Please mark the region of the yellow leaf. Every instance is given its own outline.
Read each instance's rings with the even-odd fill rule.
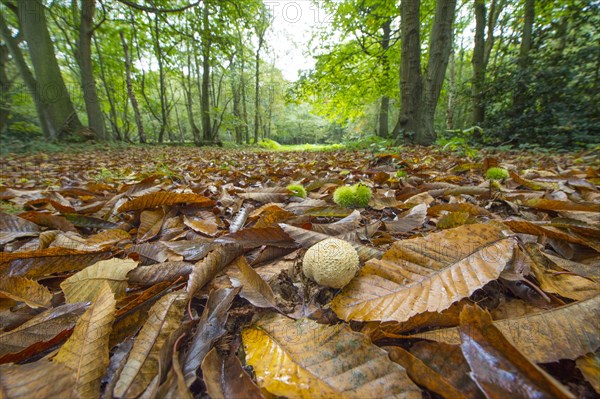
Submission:
[[[109,349],[108,344],[113,322],[115,317],[115,309],[116,301],[108,283],[104,282],[99,290],[95,301],[76,324],[73,334],[61,348],[53,361],[63,364],[74,371],[77,389],[82,398],[98,398],[100,394],[100,381],[109,363]]]
[[[60,285],[65,295],[66,302],[71,303],[92,301],[97,295],[104,282],[108,283],[116,298],[120,298],[124,296],[127,285],[127,273],[136,267],[138,262],[130,259],[118,259],[115,258],[98,262],[93,265],[88,267],[65,280]]]
[[[22,277],[2,277],[0,280],[0,296],[3,295],[17,301],[25,302],[29,306],[33,308],[45,307],[49,307],[53,296],[47,288],[32,280]]]
[[[187,296],[176,291],[163,297],[150,309],[148,319],[142,328],[137,338],[127,361],[115,386],[114,393],[115,397],[130,398],[136,398],[148,387],[160,370],[164,372],[168,370],[167,358],[173,333],[177,330],[181,323],[181,321]]]
[[[268,316],[255,325],[242,331],[242,336],[247,364],[253,366],[259,386],[274,395],[303,398],[325,397],[332,398],[396,397],[411,398],[421,398],[420,391],[408,378],[403,368],[389,360],[386,352],[371,343],[367,337],[351,330],[345,325],[326,326],[307,319],[295,321],[278,314]]]
[[[381,260],[374,259],[366,263],[358,276],[353,279],[331,303],[331,307],[339,317],[345,320],[374,321],[374,320],[403,322],[422,312],[438,312],[447,308],[453,303],[472,294],[475,290],[498,277],[506,265],[511,260],[516,242],[499,223],[468,225],[432,234],[425,237],[399,241],[394,244]]]

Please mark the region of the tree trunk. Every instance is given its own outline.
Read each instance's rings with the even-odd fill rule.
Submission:
[[[112,94],[112,90],[108,87],[108,78],[105,69],[103,60],[97,40],[96,36],[93,36],[93,40],[98,57],[102,83],[106,94],[109,105],[109,110],[110,116],[109,120],[112,128],[115,139],[122,142],[123,138],[118,124],[117,112],[114,98]]]
[[[164,59],[159,37],[160,33],[158,21],[158,13],[155,13],[154,20],[154,42],[159,71],[159,92],[161,111],[161,118],[160,122],[161,124],[158,137],[159,144],[164,143],[164,134],[168,129],[169,133],[169,139],[172,140],[172,133],[168,125],[169,113],[166,98],[166,87],[164,67],[163,63]]]
[[[17,3],[20,25],[25,39],[27,43],[38,86],[43,91],[39,91],[40,100],[43,106],[53,133],[52,137],[62,139],[66,134],[79,135],[83,133],[82,125],[73,106],[59,68],[47,26],[44,5],[38,0],[22,0]]]
[[[535,0],[525,0],[524,9],[524,16],[523,29],[518,60],[518,66],[520,70],[518,74],[519,78],[518,78],[516,90],[513,96],[513,107],[514,117],[520,117],[523,113],[526,100],[527,78],[523,72],[527,69],[529,60],[529,54],[532,44],[532,37],[533,25],[535,17]]]
[[[210,111],[210,93],[209,89],[210,83],[210,49],[211,43],[209,21],[209,10],[208,1],[204,1],[203,14],[202,39],[202,65],[203,69],[202,74],[202,84],[201,103],[202,121],[203,141],[209,144],[212,140],[212,131]]]
[[[405,140],[411,140],[411,137],[416,134],[419,128],[422,88],[421,59],[420,50],[420,0],[402,0],[401,3],[401,49],[400,82],[401,104],[398,123],[396,130],[401,130],[395,134],[402,134]]]
[[[381,43],[381,47],[383,51],[382,60],[381,59],[384,79],[387,82],[389,78],[389,61],[387,52],[389,48],[391,31],[391,19],[387,19],[382,26],[383,33]],[[383,95],[380,102],[379,117],[379,129],[378,133],[380,137],[387,138],[389,134],[389,98],[387,95]]]
[[[248,118],[247,105],[246,93],[245,70],[245,63],[244,46],[242,45],[240,49],[241,53],[241,67],[240,82],[241,80],[240,86],[242,106],[243,126],[246,144],[250,144],[250,139]]]
[[[8,94],[11,84],[6,73],[6,64],[8,60],[8,48],[4,45],[0,45],[0,134],[1,136],[7,124],[8,120],[9,113]]]
[[[402,43],[402,50],[400,76],[401,82],[401,108],[397,127],[413,142],[420,145],[430,145],[434,143],[436,138],[434,127],[435,112],[443,83],[452,46],[452,29],[457,0],[437,1],[435,15],[430,40],[429,57],[424,77],[421,72],[420,57],[420,0],[401,0],[401,18],[403,22],[401,27]]]
[[[79,28],[79,35],[77,57],[80,70],[82,90],[90,129],[94,132],[96,138],[100,140],[107,140],[105,123],[97,91],[93,70],[91,43],[93,32],[93,19],[95,11],[95,0],[81,0],[81,12]]]
[[[448,101],[446,115],[446,128],[449,130],[454,130],[454,115],[456,103],[456,95],[457,91],[456,84],[455,61],[455,56],[453,50],[450,55],[449,62],[449,76]]]
[[[187,56],[187,77],[184,76],[182,71],[182,85],[183,85],[186,103],[186,108],[189,122],[194,142],[197,146],[201,140],[200,131],[198,127],[195,122],[193,110],[192,87],[191,78],[192,70],[191,53],[192,49],[190,47],[188,41]]]
[[[474,0],[475,19],[476,23],[475,27],[474,46],[472,60],[473,73],[471,89],[472,95],[472,107],[471,124],[474,126],[480,126],[484,122],[485,110],[483,99],[483,92],[485,80],[485,41],[486,13],[485,0]],[[480,130],[476,129],[477,133]]]
[[[254,128],[254,142],[256,145],[259,141],[260,112],[260,84],[259,75],[260,69],[259,65],[260,59],[260,53],[264,40],[264,34],[265,30],[261,30],[263,31],[258,31],[258,45],[255,57],[255,105]]]
[[[133,109],[138,132],[139,140],[140,143],[146,143],[147,139],[142,121],[138,103],[133,87],[131,73],[131,60],[128,49],[128,46],[124,36],[123,32],[120,32],[120,36],[123,48],[125,59],[126,83],[128,96],[131,103]]]

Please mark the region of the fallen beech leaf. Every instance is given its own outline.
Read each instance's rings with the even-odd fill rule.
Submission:
[[[4,365],[0,365],[0,392],[3,398],[12,399],[53,398],[79,398],[76,388],[75,377],[70,369],[61,364],[49,361],[44,358],[35,362],[19,365],[12,364]]]
[[[64,248],[49,248],[27,252],[14,252],[12,253],[0,252],[0,275],[11,276],[19,276],[33,278],[37,278],[63,272],[82,269],[101,260],[106,259],[112,256],[110,252],[85,252]]]
[[[565,241],[576,244],[584,245],[588,245],[585,241],[559,229],[549,225],[535,224],[531,222],[523,220],[505,220],[503,223],[516,233],[521,233],[547,237]]]
[[[184,224],[193,230],[204,235],[213,236],[217,233],[218,229],[214,215],[210,218],[212,219],[204,218],[192,217],[184,216]]]
[[[277,309],[277,301],[271,288],[254,269],[247,264],[245,257],[240,256],[235,263],[235,265],[241,273],[237,276],[242,284],[242,288],[240,295],[255,306],[263,308],[267,308],[271,307]]]
[[[194,269],[189,276],[188,280],[187,289],[188,295],[191,297],[199,290],[210,281],[231,262],[244,252],[241,246],[237,244],[224,244],[218,246],[205,258],[194,265]]]
[[[3,245],[20,237],[34,236],[39,234],[39,228],[36,224],[17,216],[1,212],[0,213],[0,245]]]
[[[465,306],[461,312],[459,329],[462,343],[461,347],[464,355],[471,368],[471,376],[488,397],[501,398],[518,397],[527,398],[531,397],[540,398],[576,398],[568,390],[557,381],[532,362],[518,350],[509,341],[492,322],[491,316],[486,312],[474,306]]]
[[[280,226],[292,239],[304,248],[308,248],[317,243],[332,236],[316,232],[281,223]],[[381,258],[384,253],[380,250],[372,247],[366,246],[356,242],[349,242],[357,251],[360,261],[363,262],[375,258]]]
[[[136,339],[134,345],[114,389],[114,396],[125,398],[135,398],[145,390],[161,369],[165,373],[167,364],[165,360],[172,334],[176,331],[180,324],[187,296],[179,292],[174,292],[163,297],[150,309],[148,319]]]
[[[222,288],[215,291],[211,291],[206,305],[202,314],[185,358],[183,369],[188,388],[196,379],[196,372],[200,368],[202,361],[211,348],[213,343],[226,332],[225,325],[228,315],[228,311],[240,288],[232,289],[226,288]]]
[[[411,346],[410,353],[443,378],[467,397],[475,399],[483,399],[485,397],[474,381],[470,377],[470,368],[462,353],[461,349],[459,345],[448,345],[443,343],[424,341],[420,341]]]
[[[149,209],[164,205],[173,205],[183,203],[188,203],[195,204],[202,207],[209,207],[214,205],[214,201],[201,195],[195,194],[187,194],[171,192],[157,192],[155,193],[145,194],[125,203],[118,208],[118,212],[123,212],[133,210]]]
[[[494,325],[526,356],[536,363],[549,363],[564,359],[575,359],[587,353],[597,350],[600,346],[600,337],[597,332],[597,314],[600,307],[600,294],[596,297],[539,313],[530,314],[517,318],[494,321]],[[460,344],[460,337],[457,328],[448,328],[410,335],[410,338],[423,338],[454,345]]]
[[[164,221],[164,211],[165,210],[161,209],[154,210],[142,211],[140,215],[140,225],[137,232],[137,242],[142,243],[151,239],[155,237],[160,231]]]
[[[87,305],[83,303],[76,303],[74,304],[66,304],[55,308],[49,309],[41,313],[14,329],[0,334],[0,363],[13,362],[17,362],[35,354],[58,343],[67,338],[79,318],[85,310]],[[17,357],[21,353],[26,356]]]
[[[134,284],[148,286],[167,281],[175,281],[177,278],[187,276],[193,271],[194,267],[192,264],[185,262],[165,262],[147,266],[139,266],[129,271],[127,275],[127,279],[130,284]]]
[[[2,277],[0,280],[0,296],[5,296],[14,300],[24,302],[29,306],[34,308],[43,307],[48,308],[52,299],[52,295],[49,290],[49,289],[32,280],[22,277]]]
[[[227,356],[221,356],[214,347],[205,357],[202,363],[203,380],[206,386],[207,392],[212,399],[241,398],[264,398],[260,390],[244,370],[238,358],[232,353]]]
[[[116,298],[120,298],[124,296],[127,285],[127,273],[136,267],[138,262],[130,259],[121,259],[113,258],[113,259],[101,261],[73,275],[61,283],[61,287],[65,295],[65,298],[68,303],[92,301],[96,297],[104,282],[108,283]]]
[[[389,221],[385,221],[386,230],[395,233],[404,233],[409,232],[423,225],[426,219],[427,212],[428,206],[424,203],[415,206],[409,210],[400,215],[397,220]]]
[[[409,352],[399,347],[385,347],[389,354],[391,360],[399,364],[406,369],[408,376],[419,385],[424,387],[438,394],[446,399],[467,399],[467,396],[464,395],[452,385],[442,377]]]
[[[532,199],[521,202],[520,205],[524,206],[543,210],[560,211],[572,211],[595,212],[600,212],[600,205],[591,203],[578,203],[567,201],[552,200],[540,198],[541,199]]]
[[[290,196],[290,192],[287,188],[283,187],[272,187],[268,188],[262,188],[244,193],[240,193],[239,195],[241,198],[250,199],[264,203],[281,202],[286,200]]]
[[[260,218],[254,225],[255,228],[260,228],[271,227],[290,218],[295,216],[294,214],[283,209],[279,206],[275,204],[267,204],[257,209],[249,216],[253,218],[260,216]]]
[[[403,322],[422,312],[438,312],[447,308],[453,303],[470,295],[490,281],[497,279],[503,269],[511,258],[516,243],[499,224],[475,224],[431,234],[425,237],[395,242],[381,260],[372,260],[366,263],[362,270],[332,301],[331,307],[339,317],[345,320],[370,321],[374,320]]]
[[[379,397],[398,396],[406,398],[421,398],[420,391],[409,379],[402,367],[390,361],[385,351],[370,343],[367,337],[342,324],[331,326],[321,325],[311,320],[305,319],[295,321],[281,315],[273,314],[261,320],[256,324],[241,331],[247,363],[254,368],[258,385],[274,395],[293,397]]]
[[[59,230],[66,232],[69,231],[73,232],[77,232],[77,230],[73,224],[60,215],[55,215],[45,212],[31,211],[19,214],[19,217],[27,220],[36,224],[36,225],[48,227],[52,229]]]
[[[77,391],[82,398],[100,398],[100,380],[104,374],[109,363],[109,337],[115,316],[115,301],[113,293],[108,283],[104,282],[99,290],[94,302],[78,321],[71,336],[54,357],[54,361],[63,364],[74,372]]]
[[[284,247],[288,248],[293,246],[293,243],[290,238],[278,225],[274,227],[256,228],[247,228],[234,233],[222,236],[216,239],[214,243],[236,243],[243,246],[245,249],[249,249],[259,247],[263,245],[270,245]]]
[[[312,224],[311,230],[315,232],[330,235],[338,235],[352,231],[356,229],[360,226],[360,222],[362,218],[360,211],[354,210],[351,214],[333,223],[327,224]]]
[[[592,386],[596,393],[600,394],[600,354],[597,350],[595,353],[591,353],[585,356],[580,357],[576,361],[577,368],[580,370],[584,377],[590,384]]]

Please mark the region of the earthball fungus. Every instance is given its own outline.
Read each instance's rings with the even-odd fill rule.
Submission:
[[[303,259],[302,266],[304,275],[321,285],[336,288],[341,288],[350,282],[355,275],[359,268],[359,258],[357,253],[353,246],[346,241],[334,238],[328,238],[310,247],[305,254]]]

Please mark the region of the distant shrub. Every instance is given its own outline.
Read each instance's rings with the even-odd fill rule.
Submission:
[[[281,145],[277,142],[273,140],[269,139],[264,139],[260,141],[259,140],[258,146],[265,149],[276,150],[281,148]]]

